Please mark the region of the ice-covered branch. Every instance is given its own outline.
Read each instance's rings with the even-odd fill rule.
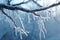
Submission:
[[[26,33],[30,33],[27,31],[26,32],[23,24],[21,18],[17,15],[20,19],[22,26],[22,28],[18,27],[16,23],[13,19],[12,17],[5,13],[3,9],[1,9],[2,13],[10,19],[13,23],[15,27],[14,26],[15,30],[16,37],[18,32],[20,33],[20,37],[22,40],[22,34],[25,34],[27,36],[29,35]]]

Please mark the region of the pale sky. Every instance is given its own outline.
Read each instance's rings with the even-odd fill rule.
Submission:
[[[38,0],[38,3],[42,5],[45,4],[45,5],[52,4],[56,2],[56,0]],[[12,4],[16,4],[24,1],[24,0],[14,0],[10,3]],[[28,0],[25,0],[26,1]]]

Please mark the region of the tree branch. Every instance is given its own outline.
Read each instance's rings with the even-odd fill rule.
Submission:
[[[32,0],[37,6],[42,7],[41,5],[36,2],[37,1]]]
[[[16,28],[17,27],[19,27],[17,25],[11,16],[10,16],[3,11],[3,9],[1,9],[2,13],[6,16],[12,21]]]
[[[32,0],[27,0],[29,1],[18,3],[19,4],[14,4],[11,6],[16,6],[28,3]]]
[[[58,3],[50,5],[50,6],[44,8],[31,10],[22,8],[23,7],[16,7],[3,4],[0,4],[0,8],[3,8],[11,10],[20,10],[26,12],[31,12],[29,13],[40,11],[46,10],[53,7],[60,5],[60,2],[58,2]]]
[[[39,15],[34,12],[33,13],[34,15],[40,17],[40,15]]]

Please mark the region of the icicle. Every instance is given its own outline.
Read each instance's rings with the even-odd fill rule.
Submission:
[[[23,34],[27,36],[28,36],[28,34],[29,32],[25,30],[22,19],[20,16],[18,11],[15,11],[19,14],[16,14],[17,18],[20,20],[22,27],[23,28],[20,27],[16,27],[15,29],[15,33],[17,37],[17,33],[20,33],[20,39],[22,40],[23,39],[22,36]]]
[[[49,17],[50,18],[48,13],[46,13],[46,18],[48,22]]]
[[[22,39],[21,27],[20,29],[20,27],[16,27],[15,30],[15,35],[17,36],[18,31],[20,34],[20,38]]]
[[[40,18],[42,17],[37,17],[38,20],[37,20],[40,31],[40,40],[41,40],[41,36],[42,36],[41,34],[42,32],[45,39],[45,33],[47,33],[47,31],[44,25],[44,23],[42,19]]]
[[[28,36],[27,32],[24,31],[26,30],[21,29],[21,33],[26,35],[27,36]]]
[[[40,40],[41,40],[41,30],[39,34]]]
[[[28,30],[26,33],[23,23],[23,22],[20,16],[18,15],[19,18],[21,22],[22,26],[21,32],[22,30],[23,32],[26,36],[28,36],[27,33],[28,32],[29,34]]]
[[[28,15],[28,23],[30,23],[30,14],[26,14]]]
[[[22,36],[22,34],[20,30],[20,36],[21,40],[23,39]]]
[[[18,13],[18,14],[16,14],[17,17],[17,19],[18,17],[20,21],[23,29],[25,30],[24,25],[22,19],[19,14],[19,12],[19,11],[15,10],[17,11],[15,12]]]
[[[44,25],[44,22],[42,18],[41,17],[43,16],[39,15],[41,16],[36,16],[39,28],[40,32],[39,34],[40,36],[40,40],[41,40],[42,34],[40,33],[43,33],[43,37],[45,38],[45,33],[47,33],[47,31]],[[36,13],[37,13],[37,12],[36,11]]]
[[[14,27],[15,36],[17,36],[17,27]]]
[[[40,20],[41,25],[45,32],[47,32],[46,28],[45,28],[43,20]]]
[[[21,23],[23,29],[25,30],[22,19],[21,18],[18,14],[17,16],[19,19]]]
[[[49,15],[50,15],[48,10],[44,11],[46,13],[46,17],[42,18],[45,19],[48,21],[50,19]]]
[[[28,32],[26,32],[24,27],[23,22],[20,16],[18,14],[17,16],[19,19],[21,23],[22,27],[20,33],[21,37],[23,33],[24,34],[27,36],[29,35],[26,33],[30,33]],[[22,40],[22,37],[21,38]]]
[[[19,27],[16,27],[15,29],[15,33],[17,37],[17,33],[20,33],[20,36],[21,40],[22,40],[22,36],[24,33],[27,37],[28,35],[26,31],[25,33],[25,30]]]
[[[32,16],[33,14],[33,18],[35,21],[35,17],[36,17],[33,13]]]

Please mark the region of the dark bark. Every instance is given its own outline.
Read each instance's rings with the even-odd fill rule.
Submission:
[[[50,5],[50,6],[38,9],[31,10],[22,8],[22,7],[11,6],[3,4],[0,4],[0,8],[3,8],[11,10],[21,10],[21,11],[33,13],[34,12],[46,10],[53,7],[60,5],[60,2],[58,2],[58,3]]]

